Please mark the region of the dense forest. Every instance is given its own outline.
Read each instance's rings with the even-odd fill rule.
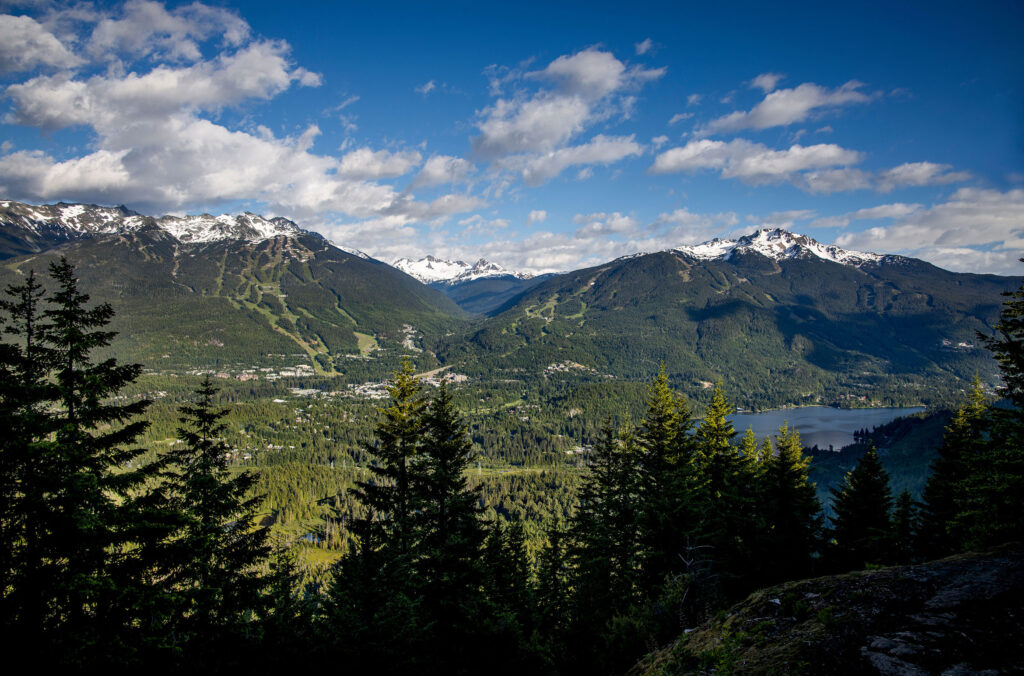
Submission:
[[[795,430],[784,427],[770,440],[737,433],[727,418],[734,410],[721,384],[701,392],[702,419],[663,371],[641,391],[624,383],[614,395],[588,396],[587,390],[551,392],[578,414],[552,421],[548,439],[522,418],[545,416],[505,394],[461,391],[455,384],[423,385],[410,362],[398,364],[381,404],[312,400],[298,411],[293,405],[227,401],[207,376],[183,404],[152,403],[140,381],[142,368],[107,356],[113,307],[90,304],[67,260],[51,264],[47,286],[30,273],[0,301],[0,416],[7,431],[0,445],[2,624],[9,641],[71,669],[156,667],[212,671],[292,665],[385,673],[623,673],[647,653],[762,586],[819,574],[926,560],[1022,538],[1024,472],[1024,287],[1007,298],[993,336],[981,336],[1003,375],[999,406],[989,403],[978,383],[947,422],[921,497],[894,490],[870,435],[862,435],[854,466],[830,492],[827,516],[810,475],[811,461]],[[468,424],[466,415],[484,408],[507,412],[495,429]],[[565,446],[585,428],[595,441],[567,464]],[[324,551],[323,572],[312,576],[299,551]],[[299,487],[318,501],[288,500]],[[502,462],[479,466],[479,449]],[[246,437],[272,440],[246,451]],[[267,455],[255,470],[245,464],[259,453]],[[316,456],[314,467],[293,461]]]

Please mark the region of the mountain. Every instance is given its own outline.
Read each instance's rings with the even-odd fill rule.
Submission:
[[[648,655],[628,673],[632,676],[661,676],[716,673],[905,674],[1006,674],[1024,671],[1024,658],[1012,647],[1024,630],[1020,609],[1024,591],[1024,550],[1018,542],[984,552],[968,553],[918,565],[886,568],[785,583],[758,591],[704,624],[686,628],[675,642]]]
[[[426,284],[440,284],[451,285],[493,277],[512,277],[518,279],[531,279],[533,274],[509,271],[499,265],[488,261],[482,258],[472,265],[466,263],[460,260],[453,261],[439,259],[432,256],[427,256],[418,260],[403,258],[394,261],[393,266]]]
[[[514,272],[481,258],[472,266],[460,260],[453,261],[428,256],[415,261],[405,258],[398,259],[392,265],[419,280],[445,293],[464,310],[476,314],[489,314],[501,307],[528,289],[538,284],[550,275],[536,277],[528,273]]]
[[[553,276],[523,294],[494,316],[474,326],[468,336],[448,340],[440,356],[466,372],[543,375],[551,366],[571,362],[600,377],[648,379],[662,362],[685,389],[701,389],[720,379],[741,407],[765,407],[797,402],[854,405],[931,402],[937,397],[954,398],[975,373],[995,383],[995,365],[976,339],[977,330],[989,330],[999,314],[1001,292],[1020,287],[1020,278],[952,273],[916,259],[843,251],[782,230],[762,230],[742,238],[625,257],[603,265]]]
[[[0,201],[0,228],[6,259],[0,265],[0,285],[18,281],[30,268],[43,273],[49,262],[64,254],[76,265],[82,287],[97,302],[111,302],[117,313],[112,327],[120,333],[113,347],[120,357],[161,371],[213,366],[230,373],[284,365],[306,364],[312,371],[364,377],[370,369],[386,374],[403,352],[429,360],[423,349],[440,335],[464,324],[464,315],[449,298],[381,262],[343,249],[283,218],[267,219],[253,214],[146,217],[125,209],[65,204],[35,206]]]

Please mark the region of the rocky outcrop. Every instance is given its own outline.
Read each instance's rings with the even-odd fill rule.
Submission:
[[[920,565],[887,568],[793,582],[761,590],[706,625],[686,632],[672,645],[645,658],[631,673],[638,674],[762,673],[767,674],[985,674],[1024,673],[1024,547],[1016,543],[987,552],[966,554]]]

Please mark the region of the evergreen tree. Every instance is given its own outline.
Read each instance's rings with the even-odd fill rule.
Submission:
[[[967,498],[963,493],[966,478],[982,461],[987,408],[980,381],[976,376],[966,403],[960,408],[946,427],[942,445],[934,462],[923,492],[918,546],[924,559],[933,559],[953,553],[959,549],[964,539],[963,534],[954,532],[957,517]]]
[[[641,554],[642,588],[649,593],[664,582],[667,576],[680,568],[680,558],[686,551],[689,536],[697,530],[700,518],[698,497],[706,491],[705,477],[695,453],[690,409],[685,400],[671,389],[663,364],[658,375],[648,389],[645,417],[636,439],[641,452],[639,468],[640,480],[640,501],[638,519]]]
[[[421,614],[419,591],[421,587],[415,564],[415,518],[422,505],[418,495],[423,488],[417,458],[423,433],[423,414],[425,403],[420,395],[421,385],[414,375],[412,363],[405,359],[388,384],[390,399],[375,430],[377,444],[365,446],[365,451],[375,457],[376,462],[368,467],[372,479],[357,482],[352,494],[365,510],[365,515],[354,520],[350,529],[356,539],[352,547],[336,565],[324,600],[321,627],[325,641],[357,671],[375,668],[397,672],[414,671],[422,667],[424,624]]]
[[[47,457],[50,447],[47,438],[52,429],[52,418],[46,410],[54,395],[47,379],[50,356],[44,344],[47,328],[41,317],[44,291],[31,270],[23,284],[8,286],[6,299],[0,300],[0,326],[9,339],[0,343],[0,423],[5,432],[0,439],[0,574],[0,623],[0,630],[17,642],[34,642],[40,639],[47,604],[44,594],[48,574],[44,554],[46,514],[46,474],[51,467]]]
[[[479,631],[485,603],[480,591],[482,576],[479,557],[484,537],[478,504],[479,496],[467,486],[465,472],[475,456],[466,428],[453,404],[447,385],[442,383],[426,411],[423,420],[423,437],[416,473],[423,476],[417,498],[422,507],[416,516],[418,550],[416,562],[422,593],[422,611],[432,624],[433,667],[451,674],[466,668],[470,662],[467,652],[475,646],[470,637]]]
[[[904,490],[898,497],[893,510],[892,525],[893,563],[903,565],[911,563],[915,558],[918,523],[918,508],[908,490]]]
[[[761,482],[763,499],[762,510],[766,526],[759,550],[763,573],[761,583],[768,584],[807,576],[810,572],[822,524],[821,509],[814,486],[808,477],[810,458],[804,455],[798,432],[784,424],[776,437],[776,450],[765,461]]]
[[[891,542],[890,511],[892,503],[888,474],[882,466],[876,450],[872,445],[852,471],[847,474],[841,486],[831,489],[834,512],[832,534],[834,542],[832,553],[833,566],[842,571],[864,568],[868,564],[885,564],[891,559]]]
[[[261,571],[269,556],[267,527],[256,527],[256,517],[263,496],[251,494],[258,478],[253,472],[231,473],[227,461],[231,449],[223,440],[225,410],[214,405],[215,388],[208,375],[196,391],[196,402],[180,406],[179,443],[164,456],[162,473],[171,504],[182,522],[169,547],[169,581],[179,600],[178,617],[173,630],[186,643],[191,658],[201,664],[210,660],[219,643],[227,637],[247,640],[253,637],[256,617],[262,612],[265,581]]]
[[[1024,521],[1020,518],[1024,510],[1024,286],[1007,295],[993,336],[978,335],[997,360],[1002,382],[998,392],[1010,405],[993,407],[988,413],[982,445],[977,461],[962,482],[959,492],[960,508],[953,527],[959,534],[965,548],[975,548],[1024,539]]]
[[[746,473],[748,466],[732,444],[736,432],[728,418],[735,410],[727,400],[720,382],[713,391],[712,399],[704,418],[696,430],[696,453],[692,464],[695,474],[703,477],[703,491],[697,495],[700,515],[700,528],[696,537],[700,543],[709,545],[721,579],[728,592],[743,584],[740,579],[749,572],[750,548],[759,529],[755,503],[756,493],[750,489],[757,484],[755,472]]]
[[[25,628],[53,647],[53,657],[70,664],[125,663],[132,660],[144,587],[137,575],[139,550],[135,541],[140,520],[137,498],[157,471],[155,465],[138,463],[143,450],[133,446],[148,424],[136,419],[150,405],[146,399],[117,404],[113,398],[142,372],[140,365],[122,365],[112,358],[94,362],[94,352],[108,346],[114,334],[104,329],[114,314],[108,303],[88,308],[89,296],[80,292],[72,265],[64,258],[49,267],[55,287],[40,324],[28,322],[38,306],[38,289],[29,281],[20,297],[22,339],[32,338],[35,348],[24,342],[24,358],[34,353],[39,360],[23,374],[23,385],[47,381],[44,396],[30,395],[25,401],[35,400],[36,412],[45,407],[45,419],[33,415],[32,430],[20,439],[32,455],[24,462],[27,527],[22,569],[28,573],[21,581]]]

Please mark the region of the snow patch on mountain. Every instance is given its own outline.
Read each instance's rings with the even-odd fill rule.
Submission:
[[[677,247],[673,252],[704,260],[729,260],[736,252],[755,252],[774,260],[815,257],[848,266],[857,267],[867,263],[875,263],[892,258],[872,253],[846,250],[834,245],[824,245],[807,236],[793,233],[779,228],[773,229],[761,229],[751,234],[735,239],[716,239],[696,245]]]
[[[279,236],[296,236],[304,233],[294,222],[279,217],[271,219],[247,212],[241,214],[213,216],[208,214],[183,216],[185,217],[167,216],[156,219],[156,224],[183,243],[203,243],[234,239],[256,242]]]
[[[132,233],[146,226],[159,228],[184,244],[199,244],[229,240],[238,240],[253,243],[280,236],[290,237],[319,234],[301,229],[296,223],[282,217],[268,218],[248,212],[215,216],[209,214],[178,216],[167,215],[156,218],[139,214],[124,207],[105,207],[96,205],[60,203],[49,205],[33,205],[10,201],[0,200],[0,228],[20,229],[57,243],[100,235]],[[366,259],[370,258],[365,253],[330,241],[331,245],[345,252]]]
[[[471,265],[461,260],[452,261],[439,259],[431,255],[418,260],[402,258],[395,261],[391,264],[396,268],[424,283],[441,283],[450,285],[492,277],[512,276],[521,279],[531,279],[533,274],[511,271],[481,258],[475,263]]]

